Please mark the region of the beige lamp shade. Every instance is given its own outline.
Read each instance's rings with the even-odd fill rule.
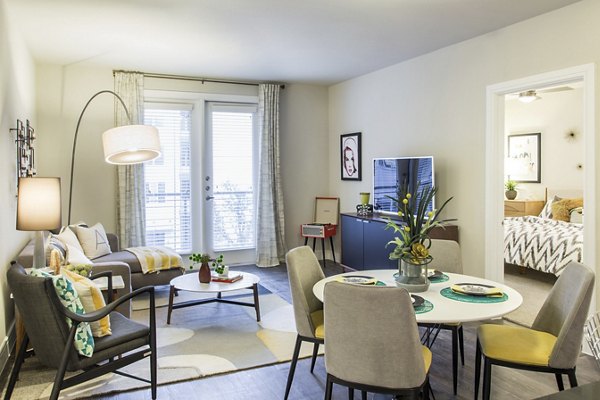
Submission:
[[[61,227],[61,201],[60,178],[56,177],[28,177],[26,178],[19,178],[18,191],[17,216],[16,229],[24,231],[32,231],[51,230]]]
[[[160,144],[158,131],[156,127],[145,125],[127,125],[109,129],[103,133],[103,144],[105,159],[107,163],[122,165],[135,164],[154,159],[160,156]]]

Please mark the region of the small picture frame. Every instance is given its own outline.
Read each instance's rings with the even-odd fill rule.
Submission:
[[[355,132],[357,133],[344,134],[340,136],[341,173],[341,180],[349,180],[362,181],[361,150],[361,132]]]
[[[541,183],[541,133],[514,134],[508,136],[508,146],[506,172],[508,179],[524,183]]]

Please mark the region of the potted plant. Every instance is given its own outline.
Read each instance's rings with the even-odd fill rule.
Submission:
[[[223,254],[220,254],[217,258],[212,261],[212,267],[215,272],[216,273],[221,277],[227,277],[228,275],[228,266],[227,266],[223,263],[224,258]]]
[[[507,180],[505,183],[505,195],[508,200],[513,200],[516,198],[517,194],[516,187],[517,189],[517,183],[513,180]]]
[[[191,267],[192,268],[199,263],[200,267],[198,275],[200,283],[210,283],[211,279],[211,275],[210,268],[208,264],[211,260],[210,255],[206,253],[192,253],[189,258],[192,262]]]
[[[436,187],[426,186],[420,190],[418,184],[414,196],[409,192],[407,187],[403,187],[399,192],[397,198],[386,196],[397,203],[398,209],[399,224],[389,218],[385,230],[390,228],[399,235],[385,245],[395,245],[393,250],[389,255],[389,259],[399,259],[399,271],[397,281],[398,285],[405,288],[410,292],[419,292],[426,291],[430,285],[427,275],[427,266],[433,258],[429,255],[429,249],[431,245],[430,232],[433,228],[453,220],[438,220],[440,214],[452,197],[446,200],[439,209],[428,210],[437,191]]]

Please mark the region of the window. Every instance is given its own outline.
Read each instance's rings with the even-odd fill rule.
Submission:
[[[148,246],[168,246],[181,253],[190,253],[192,248],[191,209],[191,198],[190,181],[191,177],[190,156],[190,146],[192,111],[191,106],[183,104],[174,105],[146,104],[144,115],[144,123],[158,127],[160,139],[162,156],[152,162],[146,163],[144,167],[146,194],[146,241]]]

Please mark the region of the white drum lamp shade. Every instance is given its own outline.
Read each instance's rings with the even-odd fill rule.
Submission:
[[[159,134],[156,127],[145,125],[127,125],[109,129],[103,133],[103,144],[105,159],[107,163],[122,165],[135,164],[151,160],[160,156],[160,147]]]
[[[46,266],[45,257],[44,230],[51,230],[61,227],[61,201],[60,178],[56,177],[29,177],[25,178],[19,178],[16,229],[23,231],[36,231],[34,250],[33,268],[42,268]]]

